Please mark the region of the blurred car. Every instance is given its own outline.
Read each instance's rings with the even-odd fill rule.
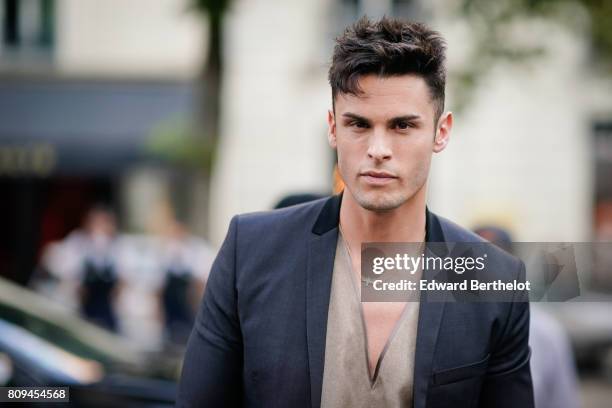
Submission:
[[[176,382],[180,368],[180,356],[144,349],[112,333],[83,320],[72,311],[32,291],[0,278],[0,386],[69,386],[71,406],[80,407],[106,407],[110,406],[131,407],[174,406]]]

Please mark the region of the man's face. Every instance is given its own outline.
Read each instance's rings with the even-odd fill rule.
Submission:
[[[338,93],[335,100],[335,112],[328,112],[329,144],[337,150],[339,171],[348,190],[362,208],[373,211],[387,211],[400,207],[424,188],[428,176],[432,153],[442,151],[447,143],[452,122],[452,114],[444,113],[436,123],[435,118],[435,107],[425,80],[419,76],[409,75],[386,77],[367,75],[360,78],[359,85],[363,93],[358,96]]]

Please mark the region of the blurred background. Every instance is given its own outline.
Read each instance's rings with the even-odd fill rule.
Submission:
[[[332,102],[326,76],[335,37],[360,16],[392,15],[427,22],[442,33],[448,42],[447,108],[455,112],[456,122],[449,148],[434,158],[428,200],[430,209],[467,227],[494,226],[516,241],[612,241],[612,2],[599,0],[210,0],[1,0],[0,11],[0,384],[70,384],[74,403],[86,406],[172,404],[184,345],[216,251],[234,214],[269,209],[292,194],[326,195],[332,193],[335,156],[327,144],[325,115]],[[558,343],[563,367],[548,366],[548,372],[565,372],[563,405],[552,403],[556,387],[543,380],[539,393],[554,406],[609,407],[612,390],[612,275],[606,268],[590,283],[595,302],[542,306],[545,344]]]

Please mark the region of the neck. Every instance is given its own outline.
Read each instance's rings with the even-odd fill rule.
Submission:
[[[425,197],[426,185],[424,185],[412,198],[398,208],[389,211],[379,212],[364,209],[356,201],[350,192],[345,190],[340,209],[340,221],[344,238],[353,245],[358,246],[364,242],[423,242],[426,224],[425,209]]]

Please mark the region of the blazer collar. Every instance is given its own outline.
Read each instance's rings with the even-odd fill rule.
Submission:
[[[343,193],[342,192],[329,198],[328,198],[321,210],[317,219],[313,227],[312,232],[317,235],[322,235],[331,230],[338,227],[340,214],[340,210]]]

